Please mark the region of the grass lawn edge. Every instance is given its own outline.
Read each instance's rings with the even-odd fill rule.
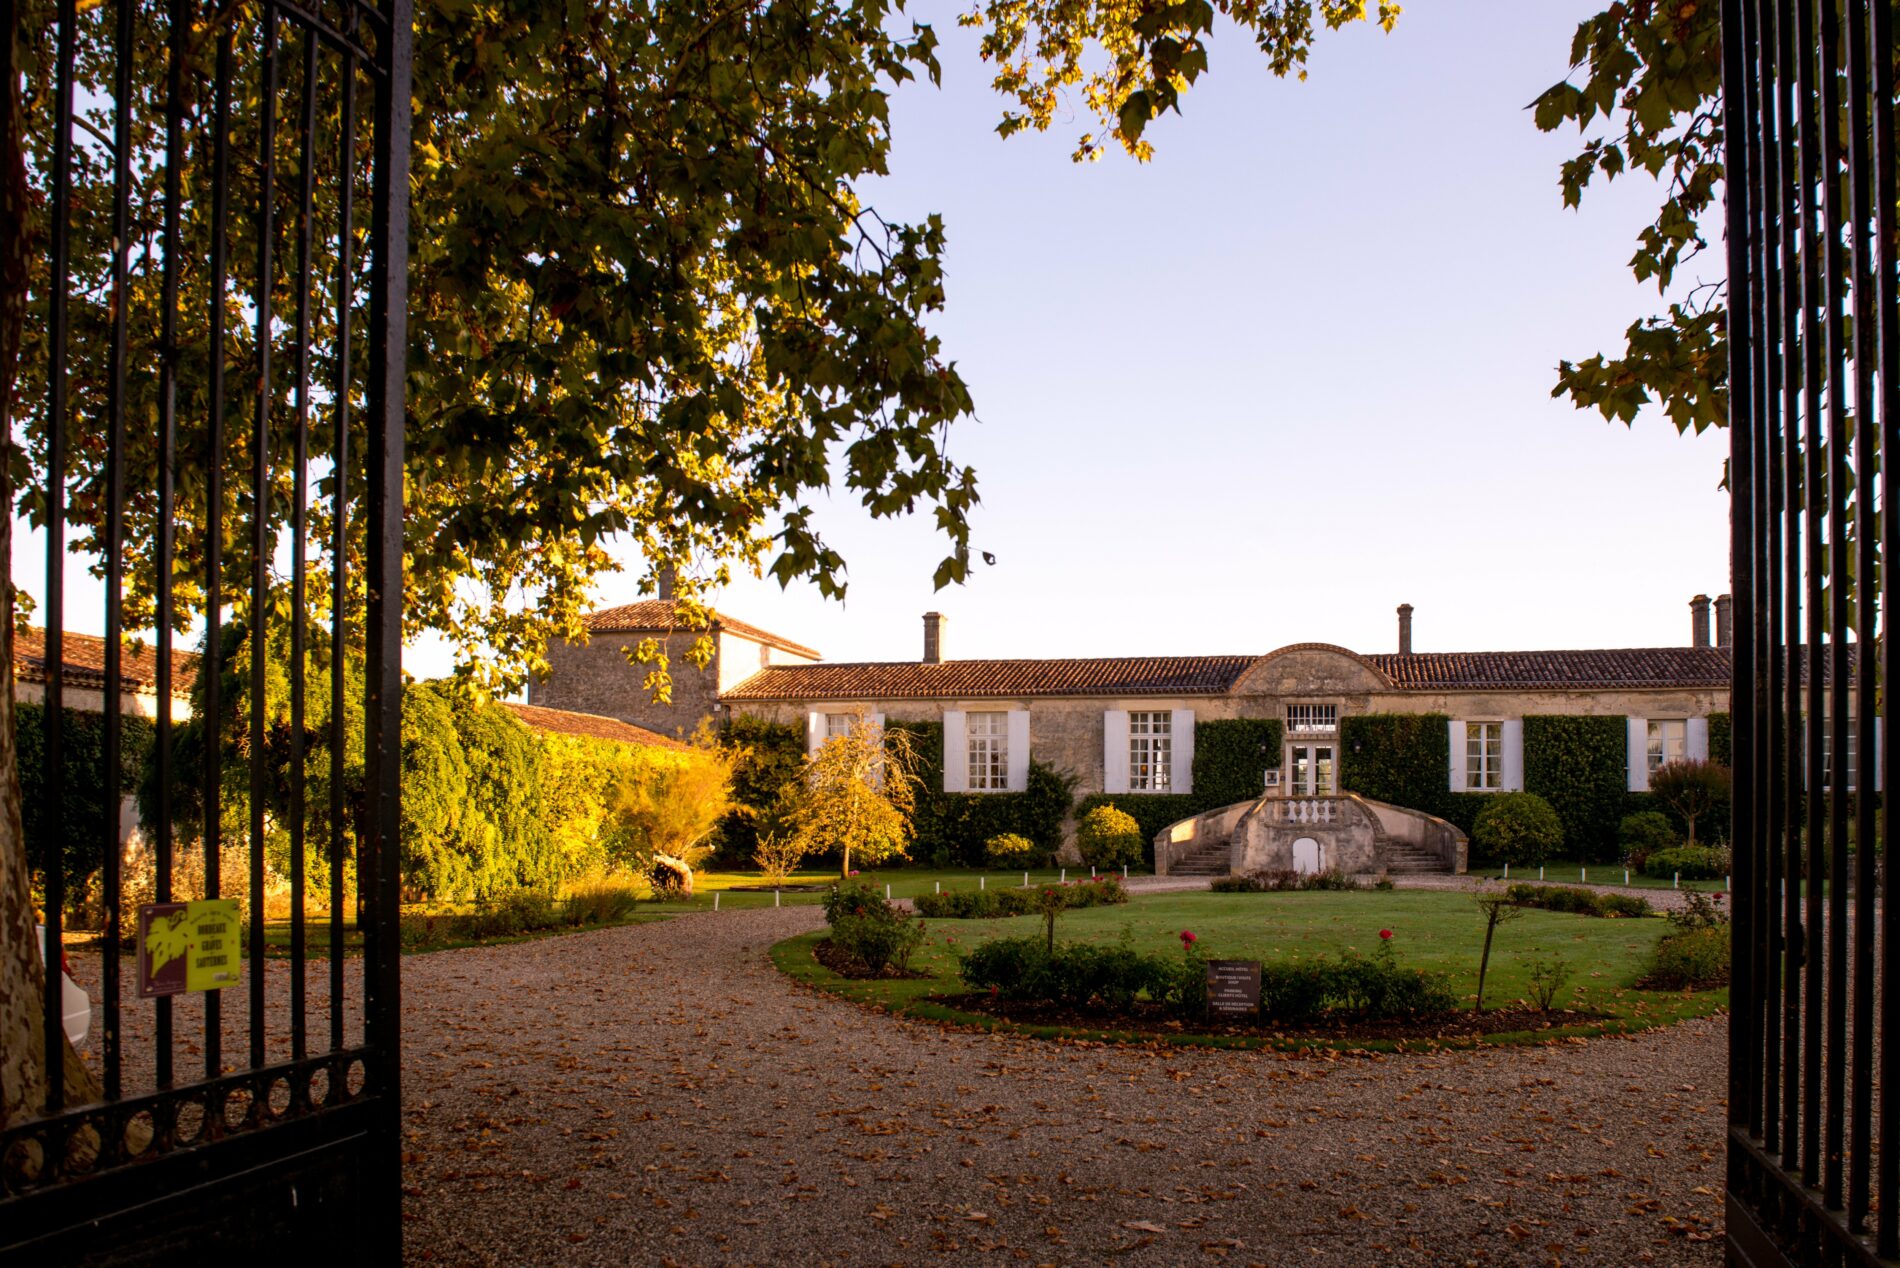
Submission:
[[[818,962],[812,950],[830,931],[822,928],[781,940],[770,948],[770,960],[781,973],[800,985],[888,1015],[975,1030],[1041,1039],[1144,1046],[1158,1045],[1297,1053],[1323,1051],[1352,1054],[1407,1054],[1490,1047],[1546,1046],[1603,1037],[1632,1036],[1727,1011],[1726,992],[1713,991],[1698,993],[1708,999],[1708,1008],[1663,1021],[1624,1017],[1539,1031],[1519,1031],[1444,1039],[1364,1040],[1261,1035],[1257,1036],[1214,1035],[1184,1031],[1178,1034],[1027,1024],[953,1008],[924,998],[902,1001],[885,998],[876,982],[861,982],[838,975]]]

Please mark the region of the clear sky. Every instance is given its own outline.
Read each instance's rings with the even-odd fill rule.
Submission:
[[[1413,602],[1419,651],[1665,645],[1689,641],[1688,598],[1727,588],[1727,503],[1719,488],[1726,433],[1685,440],[1657,413],[1630,430],[1550,398],[1557,362],[1618,348],[1624,327],[1662,306],[1624,267],[1659,194],[1643,177],[1595,189],[1580,212],[1563,208],[1556,175],[1576,136],[1539,134],[1524,107],[1565,72],[1575,22],[1602,7],[1593,0],[1411,4],[1390,37],[1365,26],[1320,39],[1307,82],[1276,80],[1247,42],[1226,33],[1181,115],[1151,125],[1155,160],[1068,161],[1082,117],[1043,136],[996,137],[1000,108],[970,34],[941,16],[943,89],[907,88],[895,99],[893,175],[867,192],[888,216],[945,215],[949,304],[937,327],[975,393],[979,418],[951,442],[981,477],[975,543],[998,557],[964,586],[933,594],[929,574],[941,553],[926,524],[874,524],[841,498],[821,523],[852,566],[844,605],[768,581],[733,585],[721,602],[732,613],[819,648],[831,660],[915,658],[925,610],[945,612],[953,657],[1263,652],[1294,641],[1328,641],[1371,652],[1395,648],[1395,605]],[[1690,271],[1711,280],[1723,271],[1719,242]],[[628,577],[608,585],[614,599],[633,597]]]
[[[975,393],[978,417],[951,435],[952,454],[980,474],[974,545],[998,557],[964,586],[933,593],[929,578],[944,549],[926,522],[873,522],[846,496],[820,506],[820,526],[850,563],[848,600],[828,603],[811,587],[742,580],[718,599],[721,608],[844,660],[915,659],[925,610],[945,612],[952,657],[1258,653],[1301,640],[1391,651],[1397,603],[1414,603],[1419,651],[1685,644],[1690,595],[1727,588],[1727,505],[1718,488],[1727,435],[1682,439],[1657,412],[1629,430],[1550,398],[1557,361],[1619,348],[1622,329],[1662,304],[1625,266],[1659,193],[1641,177],[1594,190],[1580,213],[1562,208],[1556,171],[1577,140],[1537,133],[1525,106],[1565,72],[1573,26],[1598,0],[1441,0],[1409,6],[1390,37],[1365,27],[1321,38],[1306,82],[1275,80],[1247,41],[1226,32],[1184,111],[1150,126],[1155,161],[1069,162],[1075,136],[1094,121],[1075,116],[1045,136],[996,137],[1002,104],[952,6],[913,8],[942,35],[943,88],[907,84],[895,96],[893,174],[864,192],[890,218],[946,217],[948,307],[934,325]],[[35,591],[44,570],[41,539],[22,534],[16,575]],[[76,585],[70,628],[99,629],[96,587]],[[603,605],[635,598],[638,561],[602,588]],[[424,677],[447,668],[438,649],[416,648],[409,667]],[[1723,271],[1719,242],[1685,281],[1712,280]]]

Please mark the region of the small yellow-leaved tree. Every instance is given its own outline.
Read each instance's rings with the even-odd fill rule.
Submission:
[[[663,755],[618,784],[608,805],[608,816],[626,851],[651,875],[679,878],[668,885],[691,890],[693,869],[711,848],[711,834],[731,808],[732,756],[702,730],[688,752]]]
[[[867,864],[903,856],[911,839],[919,761],[909,731],[881,728],[869,714],[859,713],[846,733],[832,736],[808,759],[787,816],[788,827],[809,854],[838,851],[841,875],[849,876],[854,855]]]

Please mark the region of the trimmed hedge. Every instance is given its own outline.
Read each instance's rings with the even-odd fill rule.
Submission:
[[[1348,716],[1340,721],[1341,788],[1369,798],[1450,819],[1468,833],[1484,796],[1452,793],[1448,786],[1450,754],[1448,714],[1387,714]],[[1465,806],[1459,802],[1474,799],[1480,804]]]
[[[105,859],[108,835],[117,840],[121,809],[106,806],[105,715],[68,708],[62,711],[63,783],[54,795],[45,788],[45,707],[36,703],[16,704],[16,737],[25,839],[36,876],[41,870],[40,835],[47,830],[47,814],[52,814],[62,839],[62,880],[69,907],[87,899]],[[155,723],[143,717],[123,716],[121,729],[120,796],[129,797],[138,793],[142,770],[155,740]]]
[[[1524,789],[1549,801],[1562,824],[1566,854],[1588,862],[1609,862],[1619,857],[1618,827],[1623,817],[1631,812],[1626,763],[1627,718],[1623,716],[1528,715],[1523,720]]]

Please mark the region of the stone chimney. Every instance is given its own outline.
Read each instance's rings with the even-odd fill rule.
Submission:
[[[1710,629],[1710,598],[1705,594],[1698,594],[1690,600],[1692,615],[1692,648],[1707,648],[1711,646]]]
[[[1413,605],[1405,603],[1397,607],[1398,623],[1398,652],[1402,655],[1412,654],[1412,623]]]
[[[943,662],[943,634],[947,618],[937,612],[928,612],[923,616],[924,636],[923,663],[935,664]]]
[[[1716,646],[1723,648],[1731,648],[1733,633],[1732,598],[1731,594],[1721,594],[1714,601]]]
[[[656,580],[657,584],[657,597],[661,600],[672,600],[676,597],[677,575],[676,565],[669,563],[662,566],[658,571]]]

